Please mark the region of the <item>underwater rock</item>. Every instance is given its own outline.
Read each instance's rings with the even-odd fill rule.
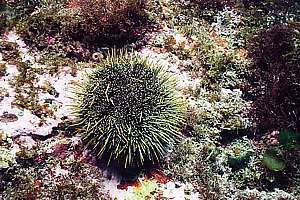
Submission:
[[[9,113],[5,112],[4,111],[3,115],[0,116],[0,122],[8,123],[10,122],[14,122],[18,120],[18,117],[14,114]]]
[[[9,94],[5,89],[0,87],[0,103],[3,99],[4,101],[4,98],[9,96]]]
[[[6,72],[6,64],[2,63],[0,63],[0,78],[4,76],[5,76]],[[1,62],[1,58],[0,56],[0,60]]]
[[[14,144],[14,148],[16,152],[17,157],[23,159],[29,159],[33,157],[36,153],[36,149],[37,145],[36,141],[31,137],[29,136],[24,136],[22,135],[15,139]]]

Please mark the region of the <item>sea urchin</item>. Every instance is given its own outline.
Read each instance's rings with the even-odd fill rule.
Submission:
[[[170,144],[174,143],[180,139],[180,127],[184,120],[183,107],[181,102],[174,91],[174,78],[163,69],[159,64],[151,63],[148,59],[144,59],[136,55],[130,56],[126,53],[121,52],[118,56],[114,53],[99,65],[94,72],[88,74],[85,81],[76,92],[76,102],[74,107],[77,120],[76,123],[82,136],[87,148],[91,150],[100,160],[104,161],[109,166],[116,166],[122,169],[138,168],[150,163],[159,163],[163,158]]]

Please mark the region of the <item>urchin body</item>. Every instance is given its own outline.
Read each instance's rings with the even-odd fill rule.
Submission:
[[[92,150],[97,157],[102,160],[108,165],[112,165],[120,167],[124,169],[140,167],[147,163],[159,163],[163,158],[169,146],[180,138],[179,132],[179,128],[184,119],[182,109],[182,105],[178,100],[174,92],[172,77],[166,73],[161,67],[157,67],[143,59],[136,57],[130,57],[122,55],[118,57],[114,55],[101,64],[94,72],[90,74],[78,93],[78,98],[75,106],[78,124],[84,141],[88,149]]]

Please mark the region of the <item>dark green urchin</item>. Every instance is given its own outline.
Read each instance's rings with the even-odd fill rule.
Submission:
[[[75,109],[79,130],[88,149],[92,150],[95,155],[109,166],[113,166],[119,169],[129,169],[142,167],[146,164],[152,164],[159,163],[163,158],[170,144],[174,143],[180,139],[180,127],[184,121],[184,115],[182,102],[178,98],[174,89],[174,79],[160,66],[138,56],[129,56],[120,52],[120,56],[112,55],[100,64],[94,72],[88,75],[86,80],[77,93],[77,99]]]

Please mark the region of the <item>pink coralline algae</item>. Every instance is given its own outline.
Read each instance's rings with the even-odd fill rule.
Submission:
[[[67,158],[68,157],[68,153],[67,148],[68,145],[62,144],[57,144],[57,146],[56,144],[52,153],[54,153],[52,154],[63,160]]]
[[[46,43],[49,45],[51,45],[55,43],[55,38],[50,36],[47,36],[46,39]]]

